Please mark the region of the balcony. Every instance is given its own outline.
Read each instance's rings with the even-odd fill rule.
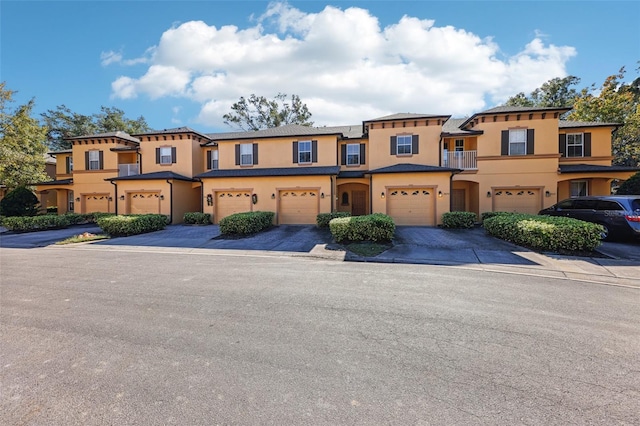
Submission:
[[[466,170],[473,170],[477,169],[477,150],[462,151],[448,152],[446,149],[443,154],[443,166],[445,167],[456,168]]]
[[[119,172],[118,173],[118,177],[124,177],[128,176],[137,175],[139,174],[139,166],[136,162],[132,164],[119,164],[118,167]]]

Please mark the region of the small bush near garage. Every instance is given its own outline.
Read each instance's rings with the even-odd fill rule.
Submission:
[[[221,233],[227,235],[231,234],[240,235],[248,235],[256,233],[269,228],[273,225],[273,221],[275,216],[274,212],[255,211],[257,212],[248,212],[238,213],[222,218],[219,223]]]
[[[350,241],[363,241],[386,242],[392,240],[395,232],[395,224],[390,216],[378,213],[373,213],[375,214],[360,216],[335,218],[330,221],[329,227],[333,237],[337,242]]]
[[[23,216],[35,216],[38,212],[39,201],[32,191],[25,187],[18,187],[7,193],[4,198],[0,202],[0,215],[8,217]]]
[[[510,215],[514,213],[508,212],[496,211],[498,212],[483,212],[481,215],[481,221],[483,221],[489,218],[502,215]]]
[[[199,225],[207,225],[211,223],[211,216],[209,213],[195,212],[188,212],[184,214],[183,219],[184,224]]]
[[[476,213],[470,212],[454,211],[456,212],[448,212],[443,214],[442,216],[443,228],[471,228],[474,226],[476,219]]]
[[[348,212],[333,212],[331,213],[321,213],[317,215],[316,222],[318,227],[323,228],[328,228],[331,220],[336,218],[345,217],[350,217],[352,213]]]
[[[640,195],[640,171],[622,183],[619,187],[616,193],[618,195]]]
[[[31,232],[52,229],[67,228],[72,223],[65,216],[51,215],[41,215],[39,216],[21,216],[7,217],[3,219],[3,226],[11,231],[20,232]]]
[[[542,216],[512,213],[493,216],[485,220],[483,224],[486,231],[491,235],[516,244],[539,250],[560,252],[567,251],[581,251],[590,252],[600,245],[604,228],[600,225],[569,218],[562,217]]]
[[[72,212],[68,212],[63,215],[65,217],[69,220],[72,225],[79,224],[88,224],[97,223],[97,220],[102,217],[106,217],[115,216],[115,214],[111,213],[96,212],[92,213],[82,214]]]
[[[142,215],[120,215],[102,216],[97,219],[98,226],[107,234],[114,237],[119,236],[129,236],[161,230],[166,227],[168,220],[167,216],[159,214],[146,214]]]

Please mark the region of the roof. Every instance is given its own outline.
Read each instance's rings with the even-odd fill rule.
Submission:
[[[389,173],[425,173],[444,172],[457,173],[462,172],[462,170],[453,168],[435,166],[423,165],[405,163],[403,164],[398,164],[372,170],[368,173],[374,174]]]
[[[69,179],[55,180],[46,182],[42,182],[35,184],[40,186],[43,185],[52,186],[69,185],[73,184],[73,180],[74,179],[70,178]]]
[[[429,118],[449,118],[451,115],[441,114],[428,114],[406,113],[397,113],[364,121],[364,123],[383,121],[409,120],[415,120]]]
[[[237,169],[211,170],[195,177],[199,178],[236,177],[252,177],[275,176],[300,176],[323,175],[337,175],[340,168],[339,166],[321,166],[317,167],[302,167],[280,168],[249,168]]]
[[[67,154],[72,153],[72,151],[71,149],[67,149],[69,150],[65,150],[53,151],[46,153],[52,156],[54,156],[60,154]]]
[[[594,127],[617,127],[621,126],[621,123],[593,122],[571,121],[565,120],[559,120],[559,129],[566,128],[571,128]]]
[[[285,137],[313,136],[330,135],[340,135],[343,133],[338,129],[343,127],[318,127],[306,126],[295,124],[290,124],[282,126],[255,131],[230,132],[224,133],[217,133],[207,134],[208,138],[214,141],[228,140],[249,139]],[[209,145],[214,145],[210,143]]]
[[[619,172],[633,172],[640,171],[640,167],[619,166],[615,165],[609,166],[600,165],[584,164],[560,164],[559,167],[559,171],[561,174],[572,173],[596,173]]]
[[[345,171],[341,171],[339,172],[337,177],[340,178],[363,178],[365,174],[365,173],[369,173],[368,171],[358,170],[347,170]]]
[[[342,134],[342,137],[355,139],[356,138],[363,138],[362,125],[357,123],[356,125],[334,126],[329,126],[320,128],[329,131],[333,131]]]
[[[464,127],[470,122],[478,116],[496,114],[521,113],[545,112],[549,111],[560,112],[566,112],[572,109],[568,107],[535,107],[513,106],[506,106],[502,105],[504,106],[499,106],[486,110],[474,114],[463,122],[459,127]]]
[[[132,142],[137,143],[141,141],[125,132],[121,131],[116,132],[112,132],[96,134],[85,135],[81,136],[66,138],[66,140],[74,140],[92,138],[114,138],[112,137],[118,138]]]
[[[191,133],[196,134],[204,138],[209,139],[209,137],[205,134],[192,129],[189,127],[183,126],[185,127],[172,128],[168,129],[156,130],[152,130],[147,132],[136,134],[136,136],[149,135],[163,135],[172,134],[187,133]]]
[[[169,171],[162,171],[160,172],[155,172],[149,173],[119,177],[109,178],[104,180],[109,181],[114,181],[137,180],[165,180],[170,179],[186,181],[194,181],[194,179]]]
[[[474,135],[483,134],[483,131],[477,130],[466,130],[459,128],[468,118],[457,118],[455,119],[451,118],[444,123],[442,130],[442,134],[447,135],[458,135],[462,136],[467,135]]]

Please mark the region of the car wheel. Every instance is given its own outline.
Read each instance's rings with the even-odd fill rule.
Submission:
[[[604,240],[608,240],[610,237],[611,236],[609,228],[605,223],[597,223],[600,225],[604,228],[604,230],[601,234],[601,239]]]

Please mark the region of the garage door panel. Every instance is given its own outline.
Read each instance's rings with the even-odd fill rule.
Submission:
[[[128,210],[130,214],[156,214],[160,213],[160,194],[157,192],[134,192],[128,194],[128,204],[129,208]]]
[[[108,194],[93,194],[84,196],[84,213],[103,212],[109,212],[109,207]]]
[[[431,188],[402,188],[390,190],[388,194],[388,213],[394,220],[397,225],[412,225],[435,226],[435,212],[434,192]]]
[[[280,192],[279,202],[279,218],[278,220],[280,224],[315,224],[317,216],[319,212],[318,197],[318,192],[310,190],[285,190]]]
[[[502,189],[494,189],[494,211],[518,212],[519,213],[537,214],[541,208],[540,190],[536,189],[519,189],[506,188]]]
[[[220,192],[216,192],[215,196],[216,204],[216,209],[215,218],[216,222],[225,217],[233,214],[251,211],[251,191],[222,191]]]

